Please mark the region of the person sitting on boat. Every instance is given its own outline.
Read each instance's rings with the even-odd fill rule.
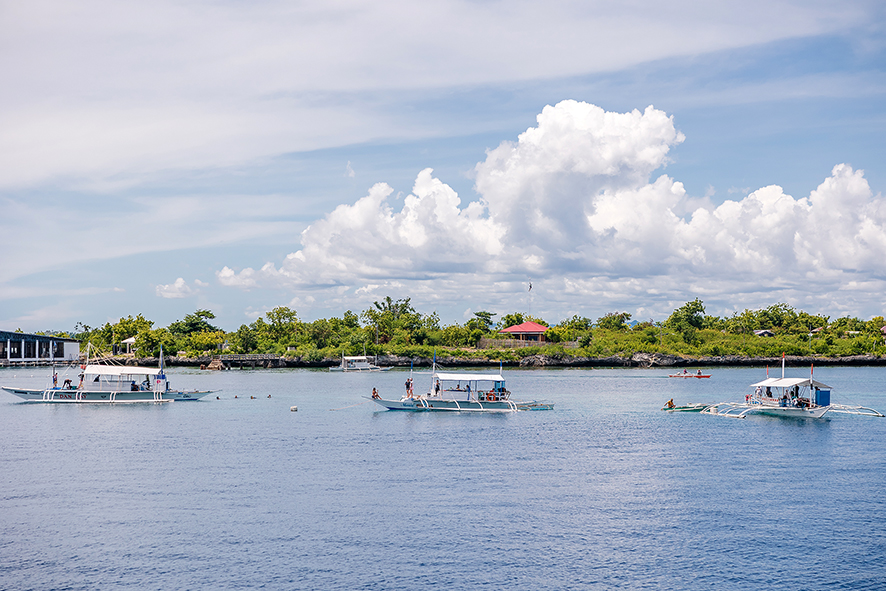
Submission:
[[[378,393],[376,388],[373,388],[372,393],[372,398],[375,399],[380,399],[380,397]]]
[[[698,376],[702,375],[702,371],[699,369],[698,371],[697,369],[697,374],[695,375],[700,375]]]
[[[673,400],[673,398],[669,399],[665,405],[665,408],[669,409],[673,409],[676,406]]]
[[[138,387],[135,381],[131,381],[131,391],[138,391]]]
[[[685,368],[684,368],[682,373],[685,375],[688,375],[688,370]]]

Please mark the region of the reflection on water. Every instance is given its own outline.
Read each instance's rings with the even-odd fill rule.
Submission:
[[[550,399],[556,410],[512,414],[394,413],[362,400],[376,386],[383,395],[399,395],[406,373],[347,375],[301,370],[204,372],[173,369],[171,379],[178,387],[220,389],[206,401],[105,406],[27,404],[0,393],[0,588],[176,588],[391,589],[503,587],[533,589],[648,587],[663,589],[781,589],[877,586],[885,532],[875,521],[886,507],[883,485],[885,419],[843,416],[814,421],[758,417],[741,420],[658,411],[669,397],[679,403],[739,400],[764,369],[716,369],[711,380],[668,380],[664,370],[505,370],[514,397]],[[834,387],[834,401],[886,409],[879,385],[885,370],[873,368],[819,368],[815,377]],[[0,370],[0,384],[46,385],[42,369]],[[430,376],[415,375],[416,388],[428,388]]]

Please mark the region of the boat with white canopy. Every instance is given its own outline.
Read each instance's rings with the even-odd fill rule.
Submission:
[[[328,371],[335,372],[370,372],[387,371],[391,369],[390,367],[381,367],[371,362],[369,356],[342,356],[341,365],[330,367]]]
[[[440,372],[433,371],[430,391],[425,394],[416,394],[410,389],[398,400],[385,399],[378,395],[374,395],[369,399],[390,410],[423,411],[511,412],[521,410],[553,410],[553,403],[538,401],[520,401],[512,400],[501,372],[492,374]]]
[[[883,413],[867,407],[836,404],[831,402],[831,387],[814,379],[811,374],[808,378],[794,377],[784,377],[784,360],[781,377],[767,378],[750,386],[754,391],[745,396],[745,402],[724,402],[708,406],[701,413],[736,418],[744,418],[751,414],[760,414],[784,417],[807,418],[820,418],[829,413],[853,414],[878,417],[883,417]]]
[[[52,386],[44,388],[25,388],[2,385],[2,389],[29,402],[65,403],[159,402],[197,400],[211,393],[211,391],[183,390],[176,390],[171,387],[164,370],[162,349],[160,367],[154,368],[135,366],[91,364],[81,365],[81,372],[78,376],[79,382],[75,386],[73,379],[64,379],[62,385],[58,385],[59,377],[53,366]]]

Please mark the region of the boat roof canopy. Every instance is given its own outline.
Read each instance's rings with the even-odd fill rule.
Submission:
[[[367,356],[344,356],[343,359],[348,360],[367,360],[370,358]]]
[[[757,383],[751,384],[751,387],[790,387],[797,385],[813,386],[820,389],[830,389],[830,386],[817,381],[811,378],[769,378]]]
[[[156,375],[162,372],[159,368],[148,368],[136,366],[118,366],[96,365],[88,365],[84,371],[85,374],[92,375]]]
[[[499,374],[460,373],[436,372],[434,377],[444,381],[504,381],[504,378]]]

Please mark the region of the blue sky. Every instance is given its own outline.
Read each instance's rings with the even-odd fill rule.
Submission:
[[[718,315],[783,301],[816,314],[885,315],[886,208],[881,196],[886,182],[886,93],[884,11],[880,3],[711,2],[701,11],[692,3],[633,2],[613,7],[601,2],[459,2],[439,0],[422,4],[350,2],[315,6],[282,2],[82,3],[37,2],[5,9],[0,66],[7,84],[0,96],[0,227],[7,238],[0,278],[0,327],[59,331],[142,313],[162,326],[198,308],[211,308],[229,331],[278,305],[291,305],[306,320],[366,308],[383,296],[410,297],[418,309],[459,323],[476,311],[530,311],[553,322],[576,313],[594,318],[615,310],[657,320],[696,296]]]

